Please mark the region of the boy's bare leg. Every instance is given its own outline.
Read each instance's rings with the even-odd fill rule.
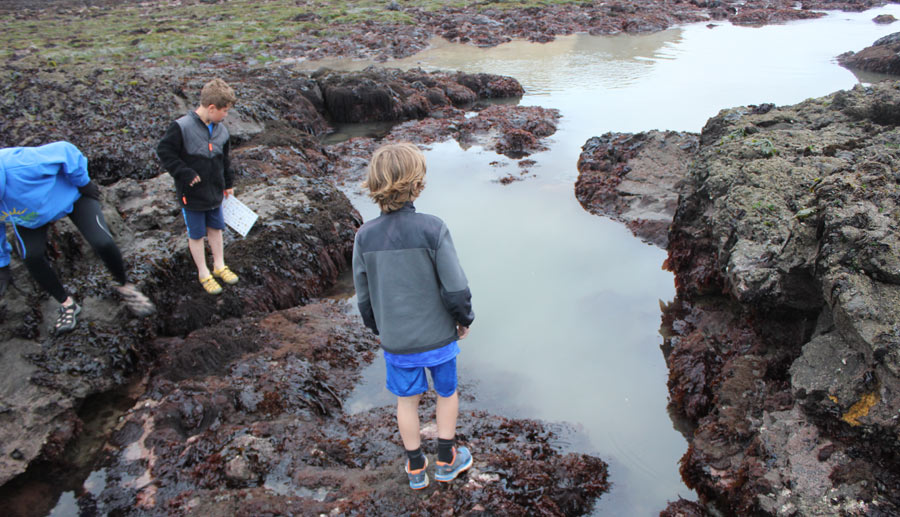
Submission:
[[[200,279],[206,278],[211,276],[206,263],[205,252],[205,247],[203,238],[197,239],[193,239],[189,238],[189,249],[198,271],[198,275]]]
[[[455,438],[455,433],[459,407],[458,392],[454,392],[450,397],[445,397],[437,396],[436,411],[436,416],[438,433],[438,437],[442,439],[449,440]]]
[[[207,228],[207,237],[212,253],[214,270],[218,271],[225,267],[223,247],[223,230],[217,229]]]
[[[419,448],[421,444],[419,424],[418,407],[421,396],[421,394],[407,397],[398,397],[397,410],[397,418],[399,430],[404,447],[408,451],[413,451]]]

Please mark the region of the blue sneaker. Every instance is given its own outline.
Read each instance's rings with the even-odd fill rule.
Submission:
[[[473,457],[467,447],[463,446],[458,448],[454,447],[454,452],[453,461],[446,463],[440,461],[436,461],[436,467],[435,480],[442,482],[449,482],[456,478],[461,473],[469,469],[473,464]]]
[[[426,488],[429,484],[429,479],[426,470],[428,463],[427,457],[426,456],[424,466],[421,468],[414,471],[410,471],[409,467],[409,463],[408,459],[405,466],[405,470],[408,475],[410,488],[414,490],[420,490]]]

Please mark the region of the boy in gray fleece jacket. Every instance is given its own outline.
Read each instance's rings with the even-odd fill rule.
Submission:
[[[387,370],[386,388],[398,397],[397,412],[398,427],[407,456],[406,470],[411,488],[422,489],[428,486],[427,459],[422,452],[418,414],[418,404],[422,394],[429,389],[425,368],[430,371],[437,397],[438,452],[435,473],[437,481],[450,482],[474,463],[470,450],[455,445],[455,431],[459,405],[457,389],[456,357],[459,353],[457,340],[465,338],[474,319],[466,276],[460,266],[448,229],[443,221],[434,216],[416,213],[413,202],[424,189],[425,157],[413,143],[387,144],[373,154],[364,186],[382,211],[381,216],[365,223],[359,230],[354,243],[353,272],[359,307],[365,325],[380,336]]]

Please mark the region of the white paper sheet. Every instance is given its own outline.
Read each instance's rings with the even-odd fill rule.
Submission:
[[[252,227],[258,218],[258,214],[254,212],[242,202],[232,195],[226,197],[223,201],[222,207],[225,223],[243,237],[245,237]]]

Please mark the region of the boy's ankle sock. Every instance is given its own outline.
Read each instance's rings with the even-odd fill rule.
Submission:
[[[426,460],[421,447],[421,446],[414,451],[406,450],[409,463],[409,470],[414,471],[423,468]]]
[[[453,448],[455,445],[455,439],[444,439],[438,438],[438,461],[445,463],[449,463],[453,461]]]

